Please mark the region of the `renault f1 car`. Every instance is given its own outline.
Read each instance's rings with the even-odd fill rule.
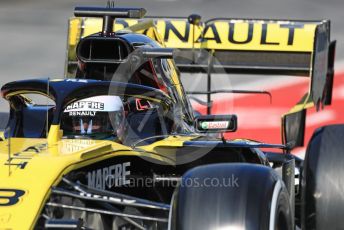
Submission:
[[[9,121],[1,135],[0,150],[0,229],[242,229],[340,229],[343,225],[344,200],[342,195],[344,180],[342,165],[344,158],[341,154],[343,126],[332,126],[319,129],[310,141],[304,161],[291,154],[292,149],[303,144],[306,109],[315,105],[318,110],[331,103],[335,42],[330,41],[330,21],[251,20],[219,18],[203,22],[197,14],[186,18],[144,18],[145,10],[141,8],[87,7],[75,7],[75,17],[69,21],[69,28],[65,78],[26,80],[7,83],[1,89],[1,96],[10,103]],[[226,139],[221,133],[239,130],[236,115],[211,115],[211,96],[217,92],[211,89],[212,73],[219,69],[233,73],[268,74],[284,74],[309,77],[310,83],[309,90],[296,106],[282,117],[282,144],[270,144],[244,139]],[[186,92],[180,80],[180,74],[197,71],[207,72],[207,91]],[[196,116],[190,102],[192,98],[207,106],[208,114]],[[204,102],[192,96],[203,93],[208,99]],[[226,93],[238,93],[234,90],[222,90]],[[240,93],[260,93],[252,91],[240,91]]]

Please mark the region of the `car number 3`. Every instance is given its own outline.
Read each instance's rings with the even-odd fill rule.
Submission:
[[[16,204],[19,202],[19,198],[25,194],[26,193],[22,190],[14,189],[0,189],[0,206],[11,206]]]

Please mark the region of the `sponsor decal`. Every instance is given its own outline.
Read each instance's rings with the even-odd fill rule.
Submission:
[[[98,199],[107,200],[111,202],[117,202],[121,203],[130,204],[136,203],[136,201],[134,200],[124,199],[116,197],[112,197],[96,194],[81,192],[80,191],[79,195],[82,196],[90,198],[94,198]]]
[[[71,111],[73,112],[69,112],[69,116],[90,116],[94,117],[96,114],[96,112],[94,111]]]
[[[5,165],[11,166],[15,166],[20,169],[25,169],[25,168],[31,159],[38,153],[47,148],[47,144],[39,144],[37,145],[28,147],[22,151],[14,154],[5,162]]]
[[[136,107],[137,111],[141,111],[151,109],[149,108],[153,108],[152,107],[149,102],[150,101],[140,99],[136,99]]]
[[[74,102],[70,104],[66,107],[64,111],[65,113],[69,113],[69,116],[95,116],[97,111],[98,112],[111,112],[118,111],[122,110],[123,106],[122,100],[121,100],[119,96],[104,95],[102,96],[97,96],[84,99]]]
[[[91,171],[87,173],[88,182],[88,186],[92,188],[101,189],[103,190],[107,188],[117,187],[125,185],[130,184],[130,180],[128,178],[131,172],[130,172],[129,168],[132,164],[129,162],[124,162],[124,163],[112,165],[108,167],[104,167],[104,168]]]
[[[2,225],[8,223],[11,218],[11,214],[7,213],[5,214],[0,215],[0,225]]]
[[[64,81],[69,82],[75,82],[84,83],[88,83],[88,80],[84,79],[67,79]],[[51,81],[53,81],[52,79]]]
[[[63,154],[66,154],[75,152],[83,150],[97,143],[93,140],[81,139],[80,140],[76,139],[69,140],[67,139],[63,141],[61,145],[59,145],[59,152]]]
[[[201,128],[205,130],[210,129],[227,129],[229,124],[229,122],[227,121],[206,121],[201,123]]]
[[[82,111],[95,110],[99,110],[103,111],[104,109],[104,103],[91,101],[79,101],[71,104],[65,109],[65,112],[68,112],[72,110],[75,111]]]
[[[246,20],[226,19],[218,19],[195,27],[185,19],[159,19],[157,18],[153,20],[159,33],[163,39],[167,47],[176,48],[199,48],[204,47],[208,49],[241,50],[259,50],[282,51],[298,51],[311,52],[313,49],[313,45],[316,23],[297,21]],[[98,32],[101,28],[102,24],[100,19],[86,18],[83,23],[84,29],[81,34],[82,37]],[[117,19],[114,28],[115,31],[134,25],[143,20],[127,19]],[[70,38],[70,45],[76,45],[78,38],[78,34],[80,26],[72,20],[70,26],[75,27],[72,31]],[[143,34],[150,35],[151,29],[141,31]]]

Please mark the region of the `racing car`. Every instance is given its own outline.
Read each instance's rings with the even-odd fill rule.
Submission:
[[[65,74],[63,79],[39,79],[10,82],[1,87],[1,94],[10,104],[9,121],[1,134],[0,151],[0,229],[227,229],[339,229],[343,226],[344,202],[342,193],[344,183],[342,154],[344,127],[340,125],[324,127],[316,131],[308,145],[306,156],[303,160],[291,154],[291,150],[303,144],[307,108],[314,106],[318,109],[331,104],[335,42],[330,40],[330,21],[255,20],[218,18],[203,22],[198,14],[185,18],[170,18],[144,17],[146,11],[142,8],[119,8],[110,7],[75,7],[75,17],[70,19]],[[212,115],[211,96],[219,92],[211,89],[212,74],[220,69],[229,73],[278,74],[308,77],[310,82],[308,91],[298,104],[282,117],[282,144],[270,144],[248,139],[228,139],[222,134],[240,129],[236,114]],[[183,73],[190,73],[201,70],[207,74],[207,91],[186,92],[180,79]],[[207,114],[201,114],[193,109],[190,99],[207,106]],[[259,91],[225,89],[221,93],[263,93]],[[206,101],[196,98],[196,94],[207,95]]]

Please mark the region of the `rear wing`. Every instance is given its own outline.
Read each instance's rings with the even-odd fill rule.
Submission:
[[[207,66],[207,60],[202,61],[200,55],[195,55],[199,49],[212,50],[221,67],[231,71],[240,72],[254,72],[259,71],[263,73],[302,75],[309,75],[311,67],[312,56],[314,49],[314,44],[316,28],[320,26],[325,27],[329,35],[330,25],[330,21],[316,21],[256,20],[234,19],[213,19],[197,25],[190,23],[188,18],[151,18],[165,46],[169,48],[180,49],[181,52],[186,52],[182,56],[191,58],[176,60],[177,65],[187,71],[191,71],[192,68],[202,69],[202,67]],[[68,59],[69,64],[73,64],[76,60],[73,50],[81,38],[100,31],[102,27],[102,19],[90,18],[73,18],[69,20]],[[151,19],[117,19],[114,26],[114,31],[120,30]],[[137,31],[145,34],[149,34],[149,29],[141,31]],[[191,65],[194,63],[198,63],[198,65]],[[190,53],[193,49],[194,54]]]
[[[303,133],[305,118],[305,109],[315,105],[318,109],[324,105],[331,104],[333,75],[335,43],[330,40],[330,21],[326,20],[320,21],[265,20],[259,19],[234,19],[218,18],[209,20],[203,23],[190,17],[188,18],[160,18],[156,17],[140,19],[116,19],[113,29],[115,31],[126,29],[136,32],[145,34],[160,43],[165,47],[180,50],[174,60],[181,72],[187,72],[202,71],[208,73],[207,90],[201,94],[207,94],[208,106],[211,107],[211,94],[215,93],[211,89],[211,73],[220,68],[230,73],[269,74],[273,74],[308,77],[310,79],[309,90],[299,103],[287,114],[282,116],[282,132],[283,142],[291,148],[302,145],[304,140],[299,137],[299,133]],[[70,18],[69,23],[69,28],[66,67],[65,76],[70,77],[75,77],[76,63],[75,47],[80,39],[91,34],[101,31],[102,25],[102,19],[90,18]],[[203,55],[202,51],[206,50],[209,55]]]

